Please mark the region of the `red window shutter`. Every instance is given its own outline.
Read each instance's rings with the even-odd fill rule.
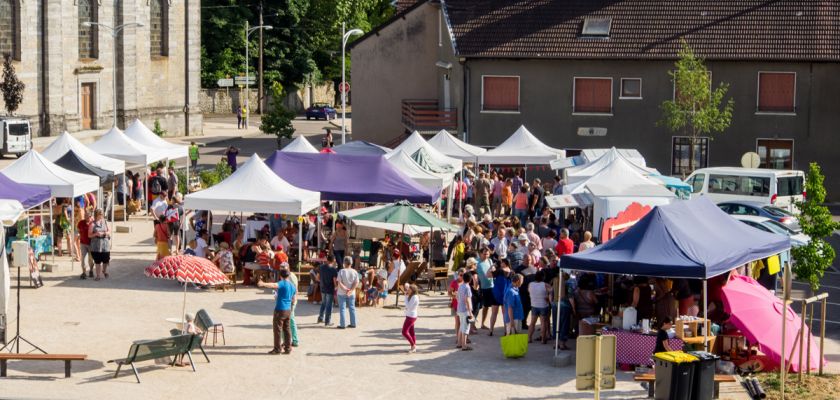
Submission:
[[[611,79],[576,78],[575,83],[575,97],[574,112],[583,113],[612,113],[612,83]]]
[[[758,110],[768,112],[795,112],[795,74],[791,73],[760,73],[759,78],[759,93]]]
[[[483,110],[500,111],[519,111],[519,77],[483,77]]]

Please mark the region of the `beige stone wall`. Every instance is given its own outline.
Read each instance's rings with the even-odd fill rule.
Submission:
[[[30,118],[37,135],[58,135],[64,130],[76,132],[81,130],[80,109],[80,90],[83,83],[95,83],[94,104],[94,129],[108,128],[112,123],[114,112],[113,102],[114,40],[110,33],[103,28],[98,31],[98,57],[93,60],[80,60],[78,56],[78,12],[76,0],[57,0],[48,2],[21,1],[21,61],[15,63],[18,74],[26,86],[23,103],[16,114]],[[123,23],[140,22],[145,27],[127,27],[118,38],[122,52],[118,65],[118,126],[123,128],[135,118],[140,118],[149,125],[159,118],[164,128],[175,134],[183,134],[185,129],[185,116],[189,114],[190,134],[201,134],[201,115],[198,105],[200,66],[200,0],[168,1],[168,56],[151,58],[149,45],[150,7],[147,0],[98,0],[98,22],[113,26]],[[41,6],[47,2],[46,36],[42,35]],[[42,84],[42,47],[46,47],[46,85]],[[185,26],[189,26],[189,54],[186,55]],[[189,76],[189,89],[184,87]],[[189,22],[185,24],[185,15],[189,15]],[[189,12],[184,12],[188,4]]]
[[[201,89],[199,93],[199,104],[201,112],[211,114],[225,114],[234,113],[237,107],[244,103],[243,93],[237,88],[219,89]],[[294,93],[290,93],[284,98],[282,103],[285,108],[301,113],[313,103],[328,103],[333,104],[335,99],[335,92],[331,81],[311,88],[307,87],[300,89]],[[251,89],[249,101],[255,111],[258,98],[257,89]],[[267,101],[269,110],[274,103],[274,99],[269,95]]]

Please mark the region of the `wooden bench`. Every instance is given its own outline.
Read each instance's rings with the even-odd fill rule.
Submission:
[[[191,350],[197,348],[203,338],[199,335],[185,334],[160,339],[135,341],[131,346],[126,358],[120,359],[109,360],[108,363],[117,363],[118,367],[113,378],[117,377],[122,366],[127,364],[131,366],[138,383],[140,383],[139,374],[135,366],[136,362],[153,360],[165,357],[172,357],[172,362],[170,365],[174,365],[179,355],[186,355],[189,359],[190,365],[195,373],[195,367],[191,355]]]
[[[81,354],[35,354],[29,353],[25,354],[17,353],[0,353],[0,377],[7,377],[7,360],[30,360],[63,361],[65,362],[65,377],[69,378],[71,375],[71,361],[82,361],[87,359],[87,355]]]
[[[644,374],[638,374],[634,375],[634,381],[639,382],[648,382],[648,397],[653,399],[655,391],[655,374],[651,373]],[[717,399],[719,396],[719,387],[720,383],[733,383],[737,381],[734,375],[726,375],[716,374],[714,377],[714,394],[713,398]]]

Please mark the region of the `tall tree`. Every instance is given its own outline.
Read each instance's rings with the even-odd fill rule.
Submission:
[[[800,210],[799,221],[803,233],[810,237],[810,241],[806,245],[792,248],[792,255],[796,262],[793,266],[793,270],[798,278],[807,281],[813,290],[818,290],[819,282],[827,268],[831,266],[835,257],[835,250],[825,240],[833,234],[835,230],[840,229],[840,224],[833,221],[831,213],[824,204],[826,193],[824,186],[824,177],[817,163],[811,163],[805,180],[806,198],[803,202],[799,202],[795,205]]]
[[[23,100],[23,93],[26,85],[18,79],[13,65],[12,64],[12,58],[10,54],[5,54],[4,59],[2,81],[0,84],[0,91],[2,94],[6,110],[8,115],[12,115],[16,111]]]
[[[699,137],[723,132],[730,125],[735,102],[731,98],[724,102],[729,87],[728,83],[720,83],[717,88],[712,89],[711,75],[705,65],[703,60],[697,56],[683,39],[681,49],[678,54],[679,59],[675,64],[675,70],[669,72],[675,86],[675,95],[673,100],[667,100],[660,105],[663,115],[659,124],[668,127],[671,131],[682,133],[690,138],[689,173],[695,169],[696,147]]]
[[[391,16],[394,9],[389,0],[277,0],[263,3],[263,24],[270,25],[274,28],[264,33],[264,81],[267,86],[279,81],[289,92],[304,83],[318,83],[332,80],[337,85],[340,75],[340,27],[343,20],[349,28],[359,28],[367,32]],[[202,85],[213,88],[219,78],[244,74],[244,26],[247,19],[253,27],[258,24],[259,0],[203,0],[202,43]],[[251,59],[249,64],[253,74],[259,52],[255,33],[249,42]]]

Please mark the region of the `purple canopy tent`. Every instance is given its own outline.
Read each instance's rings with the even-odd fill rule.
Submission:
[[[415,203],[433,204],[439,196],[439,192],[422,186],[392,167],[390,163],[381,156],[376,156],[341,154],[317,154],[277,152],[265,161],[269,168],[286,181],[297,187],[321,193],[321,200],[360,202],[373,202],[384,203],[405,200]]]
[[[51,192],[49,187],[40,185],[24,184],[17,183],[0,172],[0,198],[18,200],[23,206],[27,210],[39,205],[49,200],[51,196]]]

